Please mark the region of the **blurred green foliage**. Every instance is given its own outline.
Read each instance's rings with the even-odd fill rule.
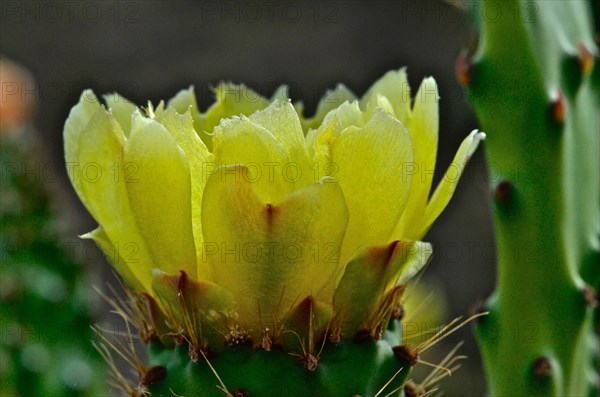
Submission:
[[[3,134],[0,144],[1,173],[0,218],[0,392],[1,397],[100,396],[105,388],[103,363],[89,341],[93,338],[91,313],[96,294],[91,288],[90,280],[84,275],[83,268],[68,250],[68,244],[61,242],[56,221],[51,210],[49,194],[39,165],[42,164],[41,150],[31,134]]]

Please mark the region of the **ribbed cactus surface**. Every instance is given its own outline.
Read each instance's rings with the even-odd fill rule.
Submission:
[[[486,147],[493,187],[494,213],[497,236],[499,264],[497,290],[485,305],[491,314],[476,326],[484,360],[490,396],[595,396],[598,392],[598,358],[597,319],[594,313],[600,277],[599,122],[598,49],[595,43],[590,1],[488,1],[481,2],[481,38],[478,51],[458,59],[458,76],[466,84],[477,115],[488,136]]]
[[[198,395],[220,397],[229,394],[236,396],[318,396],[339,397],[360,395],[365,396],[398,396],[405,382],[412,364],[396,354],[392,346],[396,346],[402,341],[397,337],[376,341],[369,337],[362,341],[355,341],[332,343],[326,340],[314,355],[291,354],[274,345],[269,351],[263,349],[255,350],[247,346],[228,347],[210,357],[210,366],[202,359],[197,363],[190,360],[188,347],[166,348],[156,342],[150,346],[151,363],[158,363],[165,367],[164,378],[148,387],[152,396],[171,396],[171,390],[186,396]]]

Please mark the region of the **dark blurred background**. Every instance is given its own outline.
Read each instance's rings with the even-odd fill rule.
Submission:
[[[35,107],[34,123],[48,152],[48,162],[61,171],[57,178],[53,172],[45,175],[45,183],[54,184],[59,203],[58,210],[72,237],[96,227],[68,184],[63,164],[62,126],[70,110],[84,88],[92,88],[98,95],[115,91],[141,105],[169,98],[181,89],[194,84],[202,111],[213,101],[210,88],[222,80],[245,83],[263,95],[270,96],[279,84],[289,84],[292,99],[304,101],[308,114],[313,112],[320,97],[338,82],[342,82],[359,95],[388,70],[406,66],[414,93],[423,77],[434,76],[440,88],[440,145],[436,178],[440,179],[461,141],[477,124],[466,95],[454,75],[454,62],[461,49],[472,43],[474,12],[463,2],[424,1],[336,1],[288,0],[278,1],[75,1],[19,1],[1,0],[0,54],[31,70],[35,83],[25,83],[16,95],[3,79],[2,102],[14,94]],[[423,279],[442,286],[437,298],[447,300],[447,319],[468,314],[470,306],[489,295],[493,287],[495,268],[493,236],[488,198],[488,184],[483,163],[483,151],[479,150],[472,160],[451,203],[425,239],[434,243],[434,257]],[[462,351],[469,356],[460,370],[442,384],[446,396],[482,396],[485,390],[479,355],[469,326],[450,337],[450,344],[436,348],[441,354],[459,340],[466,341]],[[86,260],[101,286],[106,282],[99,278],[110,273],[101,255],[86,243],[80,242],[75,252]],[[423,358],[435,362],[435,354]],[[431,368],[421,368],[426,374]]]

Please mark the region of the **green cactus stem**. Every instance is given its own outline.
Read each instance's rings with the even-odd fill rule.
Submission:
[[[528,1],[510,0],[499,2],[484,0],[481,5],[482,35],[479,48],[472,58],[461,58],[457,64],[459,79],[466,83],[477,115],[488,136],[486,151],[493,175],[495,224],[498,242],[498,278],[496,291],[485,305],[491,314],[477,324],[477,333],[482,351],[490,396],[595,396],[598,391],[597,359],[598,343],[594,328],[595,293],[600,278],[599,253],[600,218],[599,205],[599,122],[598,67],[593,68],[598,52],[594,39],[590,3],[583,1]]]
[[[396,355],[392,345],[386,340],[375,341],[369,338],[361,343],[349,342],[329,343],[324,345],[322,350],[313,356],[308,353],[296,357],[275,347],[270,351],[263,350],[255,351],[248,347],[230,347],[218,353],[209,360],[211,367],[202,358],[196,363],[190,361],[187,346],[181,346],[175,349],[166,349],[158,343],[153,343],[150,348],[151,362],[167,363],[165,373],[168,378],[150,385],[149,390],[153,396],[173,396],[172,392],[178,395],[190,396],[195,395],[222,397],[228,393],[234,396],[305,396],[314,395],[334,397],[388,395],[397,396],[409,373],[410,363],[404,362],[400,354]]]

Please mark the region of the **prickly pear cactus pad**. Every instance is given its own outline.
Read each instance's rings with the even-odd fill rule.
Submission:
[[[128,354],[139,375],[139,385],[128,385],[117,372],[114,379],[131,395],[174,396],[389,396],[401,394],[410,368],[434,341],[415,346],[402,342],[401,301],[407,282],[427,263],[432,248],[421,239],[452,197],[464,166],[484,135],[474,130],[459,148],[452,168],[431,195],[432,176],[418,170],[435,166],[438,137],[438,93],[434,79],[424,79],[412,105],[405,69],[386,73],[360,100],[342,85],[326,95],[313,118],[303,117],[301,104],[292,105],[283,86],[268,100],[242,86],[223,84],[216,89],[216,103],[203,113],[199,112],[192,88],[178,93],[171,101],[141,109],[116,94],[105,97],[105,108],[90,91],[85,91],[67,119],[64,131],[66,159],[74,189],[100,226],[83,237],[94,239],[107,254],[130,289],[127,300],[116,303],[117,311],[134,322],[148,346],[150,365],[142,364],[131,350]],[[93,166],[102,178],[91,178],[85,171]]]
[[[497,290],[485,305],[490,314],[476,326],[483,357],[490,396],[597,396],[599,391],[597,290],[600,286],[600,191],[599,116],[600,110],[598,50],[594,35],[591,1],[528,1],[510,0],[495,2],[484,0],[481,5],[505,17],[481,19],[482,35],[479,49],[471,56],[461,58],[458,64],[459,77],[466,84],[477,115],[489,136],[486,151],[495,173],[493,189],[495,223],[498,240],[499,264]]]

